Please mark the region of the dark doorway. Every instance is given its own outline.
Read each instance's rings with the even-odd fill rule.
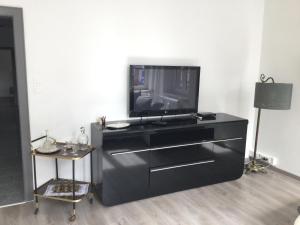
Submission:
[[[10,204],[23,201],[23,185],[22,159],[21,142],[20,131],[19,110],[17,92],[16,75],[14,51],[13,24],[12,18],[6,17],[0,17],[0,93],[0,172],[0,205]]]
[[[32,188],[32,167],[30,151],[29,116],[28,109],[27,84],[26,74],[25,59],[24,37],[22,8],[0,7],[0,206],[27,201],[33,199]]]

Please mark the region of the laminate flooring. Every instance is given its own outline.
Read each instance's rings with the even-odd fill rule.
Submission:
[[[297,208],[300,204],[300,181],[277,172],[269,170],[267,174],[258,174],[244,175],[238,180],[213,185],[179,192],[128,203],[111,207],[104,207],[96,200],[92,206],[86,199],[77,205],[77,220],[73,223],[68,222],[68,217],[71,210],[71,204],[48,200],[42,200],[40,203],[40,210],[38,215],[33,214],[33,204],[32,202],[21,205],[13,206],[0,209],[0,225],[41,225],[45,224],[54,225],[68,224],[85,225],[292,225],[298,215]]]

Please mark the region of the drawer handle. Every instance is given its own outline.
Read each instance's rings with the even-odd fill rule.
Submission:
[[[186,167],[196,165],[206,164],[210,163],[214,163],[216,161],[214,160],[206,160],[208,161],[203,161],[192,163],[185,164],[172,166],[159,168],[151,169],[150,170],[151,174],[152,172],[156,172],[160,171],[173,169],[178,168]]]
[[[142,152],[149,151],[149,149],[144,149],[140,150],[128,151],[121,152],[111,153],[112,156],[119,155],[129,154]]]
[[[228,141],[241,140],[244,138],[240,137],[238,138],[222,139],[218,140],[206,141],[199,142],[186,144],[174,145],[167,146],[154,148],[150,148],[138,150],[128,151],[121,152],[111,153],[112,156],[124,154],[139,153],[139,152],[152,151],[161,150],[165,149],[176,148],[188,146],[198,145],[200,144],[215,143]]]
[[[205,141],[190,143],[186,144],[174,145],[167,146],[154,148],[150,148],[147,150],[153,151],[167,149],[171,148],[175,148],[189,146],[197,145],[202,144],[215,143],[228,141],[241,140],[244,138],[240,137],[238,138],[221,139],[219,140]]]

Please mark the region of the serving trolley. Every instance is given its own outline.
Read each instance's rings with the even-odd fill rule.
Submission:
[[[69,221],[74,221],[76,218],[76,203],[80,202],[84,197],[88,198],[91,204],[93,204],[93,187],[92,156],[92,152],[96,149],[92,146],[88,146],[83,150],[77,150],[75,155],[73,152],[64,151],[63,149],[64,143],[57,142],[56,144],[59,148],[61,146],[60,150],[54,153],[48,154],[39,153],[36,149],[32,149],[31,152],[33,161],[34,177],[34,187],[35,209],[34,214],[37,214],[39,211],[39,198],[42,198],[56,200],[72,203],[73,208],[70,218],[69,216]],[[55,162],[55,168],[56,176],[38,187],[37,184],[37,175],[36,157],[44,157],[49,159],[53,159]],[[91,182],[87,182],[79,181],[75,180],[75,161],[82,159],[90,154],[90,168]],[[68,183],[72,187],[71,190],[72,194],[69,196],[49,196],[45,195],[48,185],[58,185],[64,183],[64,184]],[[72,160],[72,179],[65,179],[59,178],[58,159],[67,160]],[[88,184],[88,190],[86,194],[81,195],[77,195],[75,190],[75,186],[81,184]],[[32,143],[47,137],[45,136],[39,138],[32,141]]]

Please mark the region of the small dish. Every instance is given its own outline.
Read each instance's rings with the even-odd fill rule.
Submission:
[[[105,126],[109,129],[122,129],[126,128],[130,126],[130,123],[122,122],[117,122],[119,123],[114,123],[108,124]]]
[[[50,154],[55,153],[61,150],[61,148],[60,148],[55,145],[52,146],[47,148],[40,147],[35,150],[38,152],[44,154]]]

